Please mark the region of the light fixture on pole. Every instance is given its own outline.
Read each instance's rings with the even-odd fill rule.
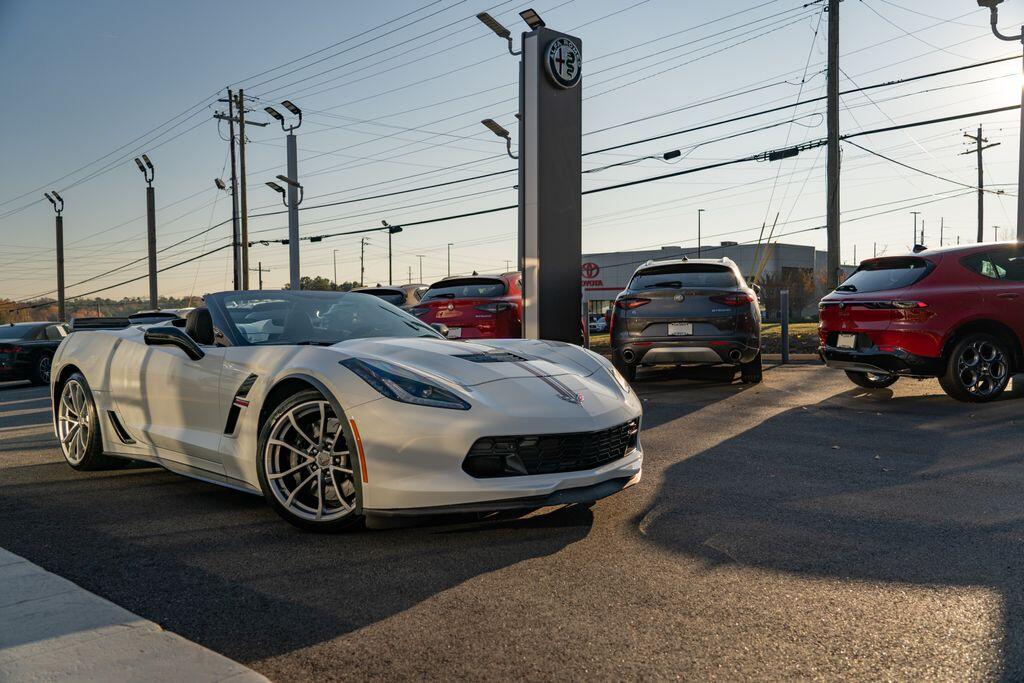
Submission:
[[[547,25],[545,23],[541,18],[537,12],[531,8],[529,8],[520,12],[520,16],[532,31]]]
[[[294,132],[302,123],[302,110],[289,100],[284,100],[280,104],[298,119],[293,125],[286,125],[285,118],[282,114],[272,107],[265,107],[265,112],[280,123],[282,128],[287,134],[286,140],[287,154],[287,176],[277,176],[277,178],[288,185],[287,194],[287,204],[289,208],[289,236],[288,240],[289,254],[290,287],[294,290],[298,290],[300,281],[299,264],[300,256],[298,226],[298,206],[301,201],[302,186],[298,182],[297,138]]]
[[[499,37],[508,41],[508,50],[511,55],[516,56],[522,53],[513,50],[513,40],[510,31],[486,12],[482,12],[476,15],[479,20]]]
[[[511,140],[509,131],[508,131],[492,119],[485,119],[480,122],[498,137],[504,139],[506,143],[506,147],[508,156],[513,159],[518,159],[518,156],[513,154],[511,150]]]
[[[66,305],[64,271],[63,228],[62,212],[64,207],[64,201],[56,190],[52,190],[48,193],[44,193],[44,197],[51,203],[55,212],[55,227],[57,271],[58,313],[59,321],[66,322]]]
[[[388,233],[388,260],[389,276],[388,280],[389,286],[393,285],[392,274],[392,235],[403,231],[402,226],[391,226],[386,220],[382,220],[381,222],[384,229],[387,229]]]
[[[1018,190],[1016,239],[1024,242],[1024,83],[1022,83],[1021,92],[1021,102],[1022,108],[1019,114],[1020,120],[1019,126],[1020,134],[1018,162]],[[990,9],[990,24],[993,35],[1003,41],[1018,42],[1022,43],[1022,60],[1024,60],[1024,26],[1018,35],[1008,36],[1001,33],[997,28],[998,12],[998,6],[1003,0],[977,0],[979,6]],[[1022,73],[1024,73],[1024,61],[1022,61]]]
[[[147,184],[146,192],[147,214],[147,238],[149,279],[149,289],[150,309],[158,310],[157,264],[155,201],[155,191],[153,187],[153,181],[155,177],[155,169],[147,154],[143,154],[141,158],[136,157],[134,161],[142,174]]]
[[[226,184],[221,178],[215,178],[214,181],[215,187],[219,190],[224,191],[228,191]]]

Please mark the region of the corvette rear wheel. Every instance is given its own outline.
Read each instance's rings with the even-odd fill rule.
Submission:
[[[91,470],[108,468],[120,464],[117,460],[104,455],[102,445],[98,415],[89,385],[81,373],[74,373],[62,386],[58,402],[56,419],[58,436],[62,452],[68,464],[76,470]]]
[[[267,500],[282,517],[294,525],[308,530],[328,532],[349,528],[361,520],[357,512],[358,460],[346,436],[344,416],[337,415],[329,402],[316,390],[307,390],[294,395],[282,403],[271,415],[261,430],[258,469],[261,487]]]

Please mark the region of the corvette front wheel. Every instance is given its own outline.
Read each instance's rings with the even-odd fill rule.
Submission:
[[[270,504],[284,519],[296,526],[312,531],[333,532],[349,528],[362,521],[357,509],[359,466],[354,447],[350,447],[344,416],[337,415],[330,402],[316,390],[306,390],[291,396],[275,409],[260,431],[258,473],[262,491]]]

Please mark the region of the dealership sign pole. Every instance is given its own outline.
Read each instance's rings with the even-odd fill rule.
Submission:
[[[582,41],[578,38],[547,28],[536,14],[529,10],[522,15],[533,30],[523,34],[520,82],[519,259],[523,279],[524,301],[523,333],[526,338],[550,339],[578,344],[582,342],[581,308],[582,294],[580,265],[582,248],[581,239],[582,190],[581,93]]]

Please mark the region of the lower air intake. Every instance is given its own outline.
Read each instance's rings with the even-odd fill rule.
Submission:
[[[486,478],[546,474],[594,469],[625,456],[636,448],[639,423],[637,419],[618,426],[594,432],[480,438],[474,443],[463,463],[463,470],[475,478]]]

